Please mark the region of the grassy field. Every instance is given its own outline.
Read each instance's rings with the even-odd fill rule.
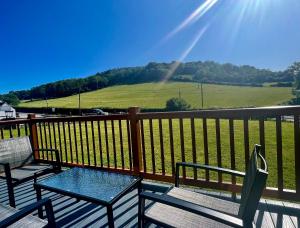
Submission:
[[[138,106],[144,108],[164,108],[167,100],[173,97],[178,97],[179,95],[187,101],[194,108],[201,108],[201,94],[199,86],[197,83],[187,83],[172,82],[164,84],[154,83],[115,86],[91,92],[81,94],[81,108],[93,108],[97,107],[118,108],[127,108],[131,106]],[[204,108],[221,107],[238,107],[261,106],[278,105],[292,98],[291,89],[287,88],[261,87],[248,87],[205,84],[203,85],[204,101]],[[78,108],[78,95],[68,97],[48,100],[48,106],[51,107]],[[47,107],[47,103],[44,101],[23,102],[18,106],[25,107]]]
[[[99,165],[102,155],[103,165],[108,165],[108,153],[110,166],[114,167],[115,163],[118,167],[122,167],[121,156],[120,135],[118,121],[114,121],[115,139],[112,135],[112,123],[107,121],[108,137],[108,144],[105,139],[104,122],[100,121],[100,139],[99,136],[97,122],[89,123],[82,128],[82,142],[78,123],[69,125],[59,127],[62,136],[65,130],[66,137],[61,136],[61,142],[57,137],[55,142],[53,136],[50,141],[48,126],[46,132],[41,131],[42,139],[39,144],[47,147],[56,145],[61,151],[63,160],[82,162]],[[100,90],[81,94],[81,108],[101,107],[126,108],[130,106],[139,106],[143,108],[164,108],[167,100],[172,97],[178,97],[180,92],[181,97],[185,99],[195,108],[201,108],[201,94],[197,83],[173,83],[164,84],[151,83],[132,85],[115,86]],[[204,107],[236,107],[277,105],[292,98],[290,88],[256,87],[227,86],[206,84],[203,86],[204,92]],[[295,189],[295,176],[293,123],[283,122],[282,127],[283,159],[283,166],[284,188]],[[268,186],[277,187],[277,171],[276,128],[274,120],[265,121],[265,129],[266,157],[269,167]],[[235,120],[234,124],[235,138],[235,151],[236,169],[245,170],[245,159],[243,121]],[[228,121],[221,119],[221,134],[222,166],[230,168],[230,146]],[[163,143],[165,167],[166,174],[170,175],[172,171],[169,132],[169,126],[167,120],[163,120]],[[214,120],[208,120],[209,165],[217,165],[216,142],[215,124]],[[153,119],[154,148],[156,173],[162,172],[161,149],[158,121]],[[197,162],[204,163],[202,120],[195,119]],[[152,160],[149,122],[144,120],[146,171],[152,173]],[[184,144],[186,161],[192,161],[191,120],[184,120]],[[48,100],[49,107],[78,107],[78,95],[64,98]],[[179,120],[173,120],[173,132],[175,161],[181,161],[181,152]],[[250,151],[254,144],[259,142],[259,126],[258,121],[251,120],[249,124],[249,137]],[[121,124],[125,163],[125,167],[129,168],[128,138],[126,132],[126,122],[122,120]],[[22,102],[23,107],[46,107],[46,101]],[[211,178],[216,180],[218,175],[211,173]],[[55,134],[58,135],[58,126],[55,124]],[[230,181],[230,177],[224,174],[224,179]],[[54,133],[53,126],[50,126],[50,132]],[[199,176],[204,177],[204,173],[199,171]],[[112,141],[116,142],[115,151]],[[192,176],[192,171],[188,171],[188,175]],[[113,157],[116,150],[116,161]]]
[[[90,160],[90,164],[99,166],[102,157],[104,166],[107,166],[108,162],[107,154],[109,154],[109,163],[112,168],[116,162],[117,167],[122,167],[119,125],[119,121],[114,121],[116,161],[114,158],[114,153],[112,127],[112,123],[107,121],[108,143],[106,143],[104,121],[99,122],[100,132],[100,139],[98,132],[98,122],[87,123],[87,129],[82,123],[82,141],[78,122],[75,126],[71,123],[70,126],[66,123],[64,127],[60,123],[61,142],[58,138],[59,133],[57,124],[53,125],[45,125],[46,132],[43,127],[39,131],[40,147],[53,147],[56,145],[60,150],[62,154],[62,161],[66,160],[76,162],[88,164],[88,160]],[[283,157],[283,166],[284,188],[295,189],[295,176],[293,123],[283,122],[282,127]],[[270,120],[265,122],[265,126],[266,160],[268,161],[269,171],[268,186],[277,187],[277,159],[275,122]],[[235,144],[235,151],[236,169],[243,171],[245,167],[244,136],[243,131],[243,121],[234,120]],[[227,120],[221,120],[221,138],[222,160],[222,167],[231,168],[230,160],[229,125]],[[170,175],[172,171],[168,120],[162,120],[163,134],[163,142],[165,166],[166,174]],[[208,130],[209,164],[217,166],[216,141],[215,124],[214,120],[208,120]],[[160,142],[158,120],[153,120],[154,149],[156,173],[161,173],[162,162],[161,161],[161,146]],[[149,121],[143,121],[145,140],[146,171],[152,174],[152,160]],[[197,162],[204,163],[202,120],[195,118]],[[184,144],[186,161],[192,162],[192,149],[190,120],[184,120]],[[179,120],[173,120],[173,132],[175,161],[181,161],[181,150],[179,124]],[[249,121],[249,138],[250,150],[252,150],[254,144],[259,142],[259,126],[258,121]],[[125,167],[129,168],[128,140],[125,120],[121,122]],[[211,173],[211,179],[217,180],[217,175]],[[231,181],[230,176],[224,175],[224,180]],[[199,177],[204,177],[204,173],[199,171]],[[5,131],[5,137],[9,138],[9,132]],[[56,141],[53,139],[54,131],[56,136]],[[191,176],[193,172],[189,171],[187,175]],[[65,130],[66,137],[62,136]],[[49,128],[51,136],[53,137],[49,137]],[[88,135],[88,140],[85,136]]]

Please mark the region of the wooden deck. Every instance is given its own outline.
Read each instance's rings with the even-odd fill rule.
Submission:
[[[43,193],[43,197],[50,197],[53,201],[55,216],[57,223],[59,227],[106,227],[107,225],[106,208],[82,201],[76,201],[76,199],[44,191]],[[257,227],[300,227],[300,204],[277,201],[266,199],[262,199],[256,214],[255,220]],[[137,191],[133,191],[124,197],[117,203],[114,206],[115,227],[137,227]],[[33,187],[33,182],[28,182],[15,188],[17,208],[22,208],[27,205],[36,200],[36,196]],[[4,181],[0,179],[0,203],[8,204],[6,185]],[[228,195],[220,193],[210,192],[209,194],[217,195],[220,197],[228,197]]]

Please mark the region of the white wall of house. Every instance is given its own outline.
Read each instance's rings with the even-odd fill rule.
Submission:
[[[0,104],[0,119],[11,118],[16,118],[16,110],[8,104],[6,103],[4,103],[0,102],[3,104]]]

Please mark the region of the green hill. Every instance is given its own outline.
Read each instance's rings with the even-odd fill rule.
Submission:
[[[160,83],[149,83],[130,85],[115,86],[81,94],[81,108],[107,107],[108,108],[127,108],[131,106],[138,106],[144,108],[164,108],[167,100],[171,98],[180,96],[191,104],[192,108],[201,108],[201,91],[198,83],[176,82],[169,82],[164,84]],[[204,100],[204,108],[221,107],[238,107],[261,106],[278,105],[292,98],[291,89],[289,88],[261,87],[229,86],[225,85],[203,84]],[[67,97],[48,100],[48,107],[78,108],[78,95],[74,95]],[[40,100],[38,101],[23,101],[18,105],[21,107],[47,107],[47,104],[45,100]]]

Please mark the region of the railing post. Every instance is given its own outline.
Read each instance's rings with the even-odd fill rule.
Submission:
[[[131,141],[132,147],[132,152],[133,166],[133,170],[135,174],[139,174],[142,168],[142,159],[141,140],[141,134],[140,123],[137,117],[137,115],[140,111],[140,108],[138,107],[131,107],[128,109],[130,124]]]
[[[35,122],[32,120],[36,118],[35,114],[28,114],[28,119],[30,120],[29,124],[30,136],[32,147],[34,150],[39,149],[38,136],[37,130],[37,126]],[[39,155],[38,151],[35,151],[34,153],[34,157],[35,159],[39,159]]]
[[[299,163],[300,165],[300,128],[299,123],[300,123],[299,119],[299,115],[294,115],[294,140],[295,158],[295,169],[296,187],[296,193],[299,197],[300,195],[300,168]]]

